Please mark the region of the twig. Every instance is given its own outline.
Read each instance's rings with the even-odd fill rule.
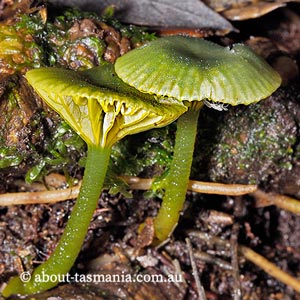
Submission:
[[[71,199],[77,198],[79,192],[80,186],[80,182],[79,184],[71,188],[55,190],[50,190],[35,192],[27,192],[11,193],[7,193],[0,195],[0,206],[5,206],[27,204],[31,204],[54,203]],[[190,190],[195,192],[211,194],[228,195],[241,195],[254,192],[257,188],[257,185],[222,184],[218,183],[202,182],[198,181],[190,180],[189,187]],[[124,179],[131,189],[147,190],[150,189],[153,181],[153,179],[146,179],[137,177],[127,176],[121,176],[122,179]]]
[[[147,190],[151,189],[152,184],[154,180],[153,178],[142,178],[134,176],[121,176],[122,179],[128,184],[131,189],[143,190]]]
[[[195,259],[200,261],[216,265],[222,269],[231,271],[232,269],[232,265],[226,261],[215,256],[209,254],[209,253],[197,250],[196,251],[195,249],[194,254]]]
[[[300,201],[290,197],[278,194],[270,193],[266,193],[260,190],[257,190],[250,194],[255,198],[256,203],[256,207],[264,207],[272,205],[275,205],[280,208],[294,213],[299,215],[300,211]]]
[[[195,192],[209,194],[214,194],[232,196],[236,196],[243,195],[254,192],[257,188],[257,186],[255,185],[230,184],[225,184],[208,182],[204,182],[200,181],[190,180],[189,183],[188,189]]]
[[[80,185],[78,185],[71,188],[55,190],[44,191],[38,192],[30,192],[8,193],[0,195],[0,206],[20,205],[23,204],[34,204],[53,203],[77,198],[79,193]]]
[[[295,291],[300,292],[300,281],[295,278],[279,268],[268,260],[262,256],[251,249],[245,246],[239,245],[238,248],[239,252],[247,259],[266,272],[266,273],[294,289]],[[210,244],[214,243],[222,246],[228,249],[231,247],[230,243],[226,240],[224,240],[215,236],[210,237],[206,234],[202,232],[198,232],[193,230],[188,232],[189,237],[195,237],[203,240]]]
[[[262,256],[257,253],[251,249],[247,247],[243,246],[239,246],[239,250],[242,255],[247,259],[262,269],[267,273],[278,280],[293,288],[295,291],[300,292],[300,281],[296,279],[287,273],[280,269],[275,265]]]
[[[204,288],[200,280],[198,271],[193,253],[193,251],[191,243],[189,238],[185,238],[189,254],[191,264],[192,268],[193,275],[195,280],[196,286],[198,292],[199,300],[207,300]]]
[[[219,245],[226,249],[230,249],[231,246],[230,241],[223,239],[220,238],[214,235],[209,235],[211,234],[203,232],[196,230],[188,230],[187,232],[189,237],[196,238],[206,242],[206,244],[210,247],[214,247],[214,245]]]
[[[233,196],[244,195],[253,192],[257,190],[257,185],[253,185],[231,184],[225,184],[209,182],[205,182],[193,180],[190,180],[188,186],[188,190],[195,192],[209,194],[215,194]],[[125,180],[129,186],[133,189],[146,190],[150,189],[153,182],[152,178],[147,179],[131,176],[121,176],[121,178]]]
[[[230,240],[231,246],[231,256],[232,274],[234,282],[233,293],[233,299],[236,300],[241,300],[242,298],[242,293],[240,279],[239,267],[238,258],[238,241],[239,225],[240,224],[236,223],[233,226]]]

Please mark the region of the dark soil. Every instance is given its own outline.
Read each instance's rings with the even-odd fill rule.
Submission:
[[[161,200],[157,197],[146,198],[142,191],[133,191],[133,198],[127,198],[119,194],[112,196],[105,190],[101,196],[80,255],[70,274],[107,275],[130,275],[132,279],[138,274],[159,276],[165,280],[171,275],[181,275],[182,282],[113,282],[81,282],[63,283],[51,291],[21,299],[107,299],[153,299],[172,299],[193,300],[199,299],[196,281],[192,271],[190,256],[186,239],[190,238],[193,248],[193,255],[208,300],[299,300],[300,282],[298,292],[267,274],[260,268],[252,264],[235,251],[238,244],[248,246],[297,279],[300,274],[300,216],[273,206],[257,208],[251,195],[235,197],[197,194],[189,192],[181,219],[172,237],[166,244],[156,248],[146,245],[152,234],[144,230],[142,238],[137,235],[139,225],[149,217],[156,216]],[[255,105],[231,108],[226,112],[216,112],[205,108],[199,124],[199,139],[197,143],[192,178],[202,180],[230,183],[257,184],[262,190],[300,198],[300,158],[299,153],[300,129],[300,102],[299,73],[291,75],[294,69],[300,66],[300,31],[296,26],[300,20],[298,4],[261,18],[235,25],[242,32],[222,39],[246,41],[252,35],[261,35],[272,40],[276,50],[269,58],[270,62],[283,55],[289,58],[290,67],[286,73],[286,85],[269,98]],[[61,235],[75,200],[49,205],[29,205],[0,207],[0,282],[5,283],[13,275],[32,270],[50,255]],[[2,193],[18,190],[14,179],[19,180],[15,168],[12,174],[3,173],[0,188]],[[80,178],[82,170],[76,169],[73,174]]]

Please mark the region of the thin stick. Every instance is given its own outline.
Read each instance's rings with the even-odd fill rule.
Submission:
[[[230,241],[231,245],[231,256],[232,274],[234,282],[233,293],[233,299],[236,300],[241,300],[242,298],[242,291],[241,287],[240,276],[238,258],[238,242],[239,224],[235,222],[232,229],[232,233]]]
[[[266,273],[294,289],[295,291],[300,292],[300,281],[295,278],[279,268],[274,264],[262,256],[251,249],[245,246],[239,245],[238,248],[239,252],[247,259],[266,272]],[[210,244],[214,243],[222,246],[228,249],[231,247],[230,243],[226,240],[224,240],[215,236],[211,237],[206,234],[207,233],[199,232],[193,230],[188,232],[189,237],[195,237],[205,241]]]
[[[191,264],[192,268],[193,275],[195,280],[196,286],[198,292],[199,300],[207,300],[204,288],[202,284],[201,283],[197,267],[193,253],[193,251],[190,239],[189,238],[185,238],[186,242],[190,259]]]
[[[256,202],[256,207],[264,207],[272,205],[275,205],[280,208],[294,213],[299,215],[300,211],[300,201],[287,196],[271,193],[266,193],[260,190],[255,190],[251,195],[255,198]]]
[[[142,178],[134,176],[121,176],[121,180],[122,179],[128,184],[131,189],[143,190],[147,190],[151,189],[152,184],[154,180],[153,178]]]
[[[55,190],[44,191],[38,192],[30,192],[8,193],[0,195],[0,206],[20,205],[25,204],[25,205],[30,204],[56,203],[70,199],[74,199],[78,197],[79,192],[80,188],[80,184],[71,188]]]
[[[7,193],[0,195],[0,206],[20,205],[33,204],[54,203],[77,198],[80,188],[80,181],[79,184],[71,188],[55,190],[50,190],[35,192],[29,192]],[[225,184],[207,182],[203,182],[192,180],[189,181],[188,189],[194,192],[210,194],[229,195],[241,195],[251,193],[257,189],[256,185]],[[152,177],[148,179],[131,176],[120,176],[128,184],[130,189],[149,190],[151,187],[153,181]]]
[[[243,195],[254,192],[256,189],[257,191],[257,185],[253,185],[231,184],[225,184],[208,182],[204,182],[200,181],[190,180],[189,182],[188,189],[195,192],[209,194],[227,195],[230,196],[238,196]]]
[[[280,269],[274,264],[269,261],[268,260],[251,249],[247,247],[243,246],[239,246],[239,250],[242,255],[247,259],[262,269],[267,273],[278,280],[293,288],[295,291],[300,292],[300,281],[296,279],[287,273]]]
[[[194,252],[194,256],[196,260],[200,260],[200,261],[215,265],[222,269],[232,271],[232,265],[226,261],[210,254],[206,252],[198,250],[195,250]]]
[[[231,184],[226,184],[207,182],[193,180],[189,180],[188,186],[188,190],[195,192],[209,194],[215,194],[233,196],[246,195],[244,194],[252,193],[257,190],[257,185],[253,185]],[[148,190],[150,189],[154,179],[150,178],[148,179],[130,176],[121,176],[129,185],[131,189]]]

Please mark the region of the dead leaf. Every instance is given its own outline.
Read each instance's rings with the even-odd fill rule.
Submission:
[[[285,6],[289,2],[300,2],[300,0],[277,0],[273,1],[257,0],[248,1],[250,0],[203,0],[207,5],[213,9],[218,12],[222,12],[223,15],[228,19],[237,21],[250,19],[259,17],[268,13],[278,8]]]
[[[235,8],[225,11],[223,14],[226,18],[237,21],[238,20],[245,20],[253,18],[256,18],[266,14],[278,8],[285,6],[285,1],[279,1],[276,3],[272,3],[262,2],[244,7],[240,8]]]
[[[217,31],[226,32],[233,31],[234,29],[230,22],[229,22],[217,13],[212,10],[201,1],[197,0],[165,0],[161,1],[157,0],[106,0],[102,1],[82,0],[50,0],[50,2],[57,4],[63,4],[69,6],[76,6],[85,10],[91,10],[99,13],[104,10],[107,6],[112,5],[116,6],[116,17],[121,21],[127,23],[152,27],[168,28],[172,27],[179,28],[208,28]]]

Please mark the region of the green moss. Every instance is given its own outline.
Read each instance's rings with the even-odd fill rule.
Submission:
[[[39,11],[29,14],[22,14],[9,24],[0,23],[0,71],[9,74],[16,72],[26,73],[27,69],[58,65],[66,68],[87,69],[100,63],[108,44],[103,38],[103,27],[110,26],[122,37],[128,38],[132,46],[154,38],[154,34],[146,33],[145,28],[123,25],[113,17],[113,12],[100,16],[94,13],[86,12],[74,9],[67,9],[62,12],[56,9],[49,8],[47,14],[47,21],[42,20]],[[1,161],[0,167],[3,175],[9,173],[13,176],[25,176],[28,182],[32,182],[53,171],[64,173],[68,176],[76,176],[85,164],[86,147],[81,138],[65,123],[55,114],[34,101],[40,102],[31,94],[23,94],[18,76],[8,78],[5,86],[1,86],[1,108],[5,113],[0,121]],[[155,160],[165,155],[165,146],[160,149],[161,153],[157,156],[152,148],[155,143],[146,142],[145,147],[152,152],[145,163],[140,160],[136,160],[137,156],[144,156],[143,144],[139,144],[139,149],[133,150],[125,140],[124,145],[117,146],[125,152],[121,155],[115,154],[112,171],[110,177],[119,182],[120,189],[124,190],[124,184],[118,181],[114,170],[136,174],[142,173],[146,169],[155,164]],[[72,36],[72,29],[87,18],[96,29],[97,34],[92,30],[81,37],[79,28]],[[121,162],[121,157],[130,149],[135,153],[130,153],[129,161],[133,162],[132,166],[128,163]],[[31,109],[30,115],[26,115],[27,104]],[[112,185],[113,180],[108,180],[108,185]],[[13,131],[15,129],[16,135],[10,136]],[[17,118],[20,122],[16,123]],[[28,87],[24,88],[29,91]]]
[[[108,45],[105,39],[104,31],[107,26],[111,26],[118,31],[121,37],[127,37],[130,41],[131,45],[138,45],[154,38],[154,35],[147,33],[145,28],[133,26],[127,26],[123,25],[110,14],[100,16],[91,12],[85,12],[75,9],[67,9],[60,16],[55,16],[51,22],[47,22],[45,28],[45,33],[42,38],[44,46],[48,49],[48,62],[50,66],[61,65],[68,68],[84,70],[95,66],[100,65],[104,58],[103,56]],[[74,35],[74,26],[79,26],[85,20],[90,20],[94,24],[92,28],[86,27],[84,32],[80,32],[79,28],[77,29],[78,33]]]
[[[172,157],[174,138],[174,134],[176,127],[174,123],[163,128],[151,130],[144,133],[131,136],[128,136],[113,147],[111,158],[112,158],[113,170],[118,174],[149,177],[160,176],[167,169],[170,164]]]
[[[0,23],[0,69],[1,73],[6,73],[11,74],[17,71],[24,73],[30,68],[37,68],[43,65],[44,52],[42,47],[40,46],[35,38],[41,31],[42,26],[41,19],[36,16],[31,18],[27,15],[23,15],[13,24]]]
[[[15,147],[7,147],[4,146],[0,147],[0,169],[10,167],[19,165],[22,162],[23,158],[22,156]]]
[[[80,161],[86,154],[86,145],[82,140],[68,125],[65,121],[62,121],[57,123],[52,130],[52,135],[48,137],[44,140],[45,143],[43,148],[39,149],[32,145],[31,159],[34,160],[29,164],[33,166],[27,171],[25,178],[28,183],[30,183],[53,171],[66,173],[65,174],[67,178],[75,171],[81,169]]]
[[[220,122],[215,130],[215,136],[214,141],[210,143],[207,170],[212,180],[223,182],[250,183],[262,183],[270,181],[278,175],[291,170],[297,152],[295,148],[297,144],[297,125],[295,122],[296,117],[295,104],[293,109],[288,109],[288,104],[295,100],[286,98],[286,92],[282,89],[275,93],[272,97],[257,104],[247,107],[231,108],[229,112],[225,113],[220,113],[219,118]]]

